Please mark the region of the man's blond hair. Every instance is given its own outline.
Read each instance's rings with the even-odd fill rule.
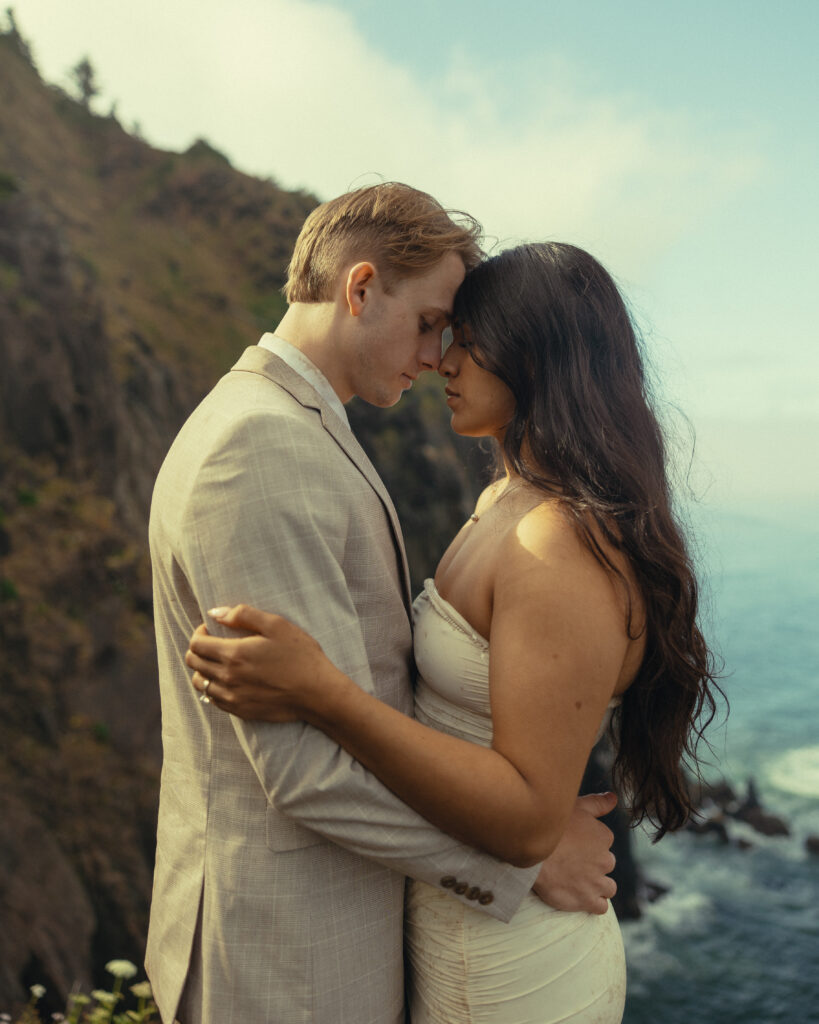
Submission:
[[[482,234],[481,224],[467,214],[446,209],[430,195],[400,183],[391,182],[359,188],[318,206],[307,218],[296,242],[284,291],[287,301],[308,303],[332,301],[339,274],[349,265],[366,259],[375,265],[388,289],[401,279],[429,270],[449,252],[460,254],[467,271],[476,266],[483,257],[479,244]]]

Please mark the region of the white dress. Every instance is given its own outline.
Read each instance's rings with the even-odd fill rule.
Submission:
[[[548,1024],[555,1021],[576,1024],[618,1024],[622,1018],[625,996],[625,958],[618,924],[611,905],[605,915],[560,912],[551,908],[530,892],[508,925],[420,881],[410,881],[407,896],[406,939],[410,976],[411,1024]],[[485,746],[491,745],[492,727],[489,698],[489,645],[452,606],[439,595],[431,579],[414,603],[416,660],[419,673],[416,696],[416,718],[433,728]]]

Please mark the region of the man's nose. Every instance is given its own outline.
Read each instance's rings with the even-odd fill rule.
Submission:
[[[420,359],[422,370],[437,370],[441,362],[441,345],[440,338],[434,337],[429,342],[425,342],[420,351]]]

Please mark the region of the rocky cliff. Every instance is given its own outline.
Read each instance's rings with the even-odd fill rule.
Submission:
[[[149,903],[159,760],[159,709],[152,637],[150,575],[146,549],[147,512],[155,472],[180,423],[211,385],[262,332],[274,326],[284,306],[280,291],[295,236],[316,199],[239,173],[212,146],[200,141],[184,154],[161,152],[42,81],[19,34],[0,34],[0,685],[0,1010],[11,1005],[36,981],[60,997],[74,984],[99,983],[101,963],[115,955],[141,962]],[[417,584],[471,506],[473,486],[448,430],[446,411],[431,380],[387,414],[356,406],[350,416],[397,499]]]
[[[153,479],[168,445],[190,410],[244,349],[275,324],[284,307],[280,291],[293,241],[315,198],[242,174],[204,140],[182,153],[161,152],[40,79],[24,41],[13,28],[0,36],[0,690],[0,1011],[25,997],[27,986],[40,982],[50,991],[42,1008],[57,1011],[71,986],[103,983],[102,964],[115,955],[141,963],[150,894],[159,763],[159,707],[153,643],[146,522]],[[476,447],[451,435],[438,381],[424,379],[395,409],[384,411],[353,403],[350,420],[396,499],[417,587],[470,509],[485,460]]]

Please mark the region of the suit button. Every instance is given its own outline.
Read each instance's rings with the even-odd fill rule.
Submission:
[[[444,888],[454,888],[456,884],[457,880],[454,876],[446,876],[440,879],[440,885]]]
[[[481,893],[478,898],[478,902],[482,905],[489,905],[494,901],[494,897],[493,893],[487,891]]]
[[[467,899],[473,901],[479,899],[481,892],[480,887],[473,886],[468,889],[465,895]]]
[[[459,895],[464,895],[468,888],[468,883],[464,882],[458,882],[454,887],[454,892]]]

